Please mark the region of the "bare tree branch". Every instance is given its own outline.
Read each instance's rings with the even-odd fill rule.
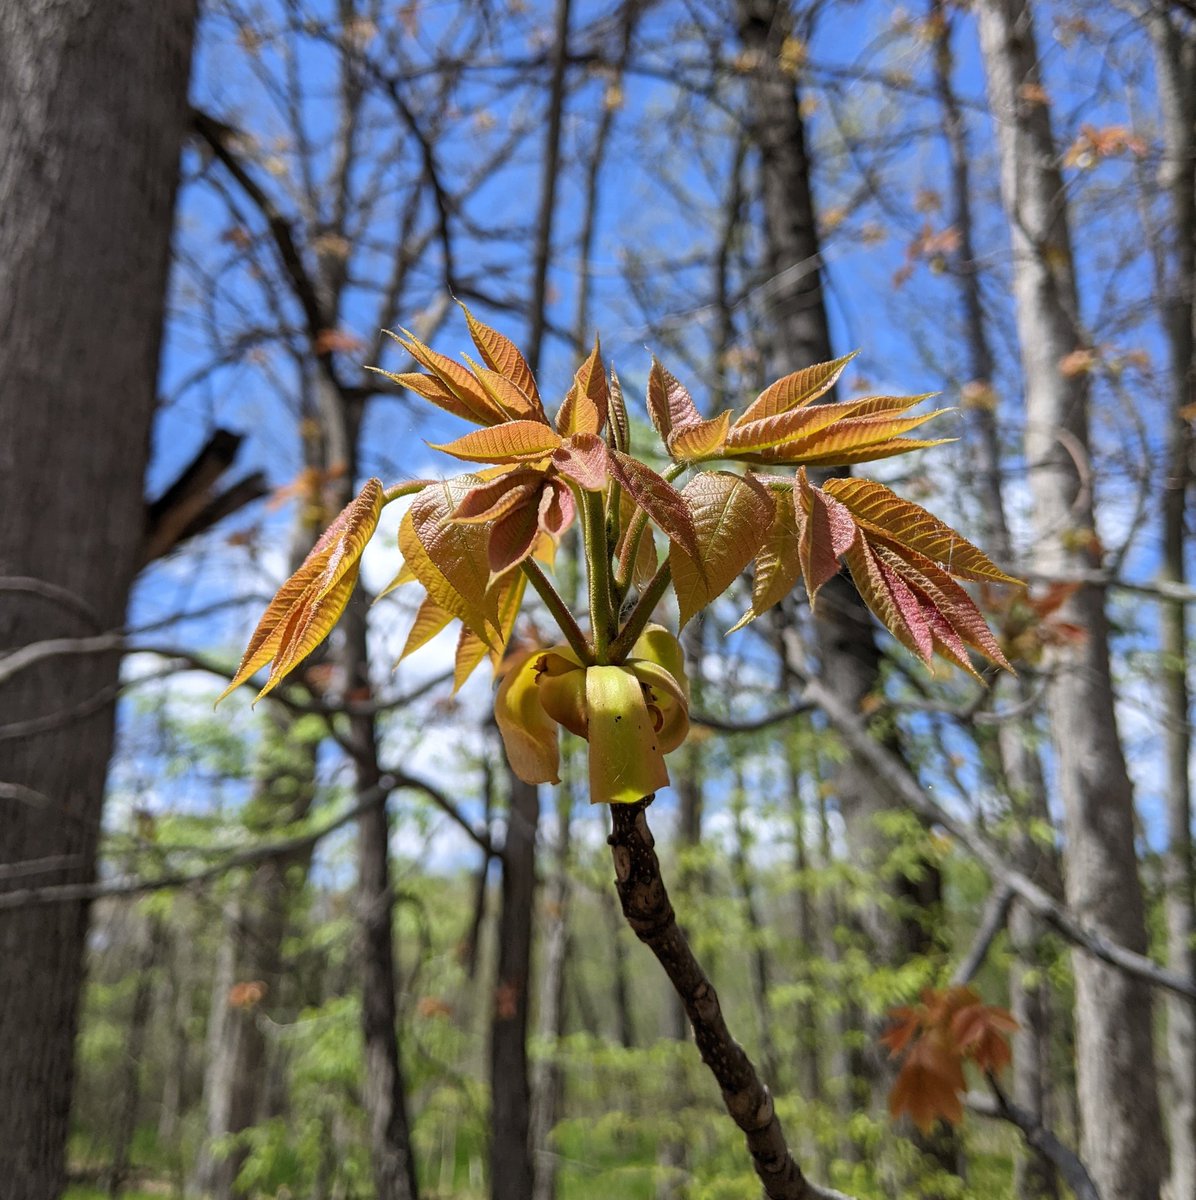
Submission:
[[[892,794],[923,819],[944,828],[984,866],[995,882],[1007,885],[1032,910],[1070,942],[1091,955],[1144,982],[1196,999],[1196,981],[1161,966],[1149,958],[1115,943],[1070,912],[1060,901],[1010,865],[979,831],[951,815],[926,793],[917,779],[893,753],[871,736],[865,724],[822,684],[795,668],[805,684],[805,695],[821,708],[853,753],[865,763]]]
[[[1061,1141],[1054,1132],[1042,1124],[1035,1116],[1007,1098],[993,1074],[987,1073],[992,1096],[969,1092],[965,1098],[967,1107],[978,1114],[1007,1121],[1019,1129],[1028,1144],[1041,1153],[1054,1164],[1078,1200],[1101,1200],[1100,1194],[1085,1165],[1075,1152]]]

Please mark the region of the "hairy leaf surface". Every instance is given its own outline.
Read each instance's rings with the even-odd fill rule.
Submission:
[[[699,473],[680,492],[692,515],[698,549],[698,555],[691,555],[675,543],[670,550],[670,561],[682,626],[725,591],[756,554],[772,523],[775,505],[767,489],[749,476],[743,477],[727,471]]]

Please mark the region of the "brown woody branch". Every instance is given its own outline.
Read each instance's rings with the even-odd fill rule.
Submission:
[[[655,796],[649,796],[636,803],[611,805],[613,831],[608,839],[616,872],[616,887],[625,917],[638,938],[655,954],[684,1005],[702,1058],[719,1084],[727,1110],[744,1134],[758,1176],[769,1200],[850,1200],[841,1193],[817,1186],[807,1180],[791,1154],[769,1092],[747,1054],[728,1031],[714,987],[694,955],[677,921],[661,873],[645,811]]]

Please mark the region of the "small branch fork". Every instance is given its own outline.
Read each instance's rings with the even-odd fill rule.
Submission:
[[[768,1200],[851,1200],[841,1193],[815,1185],[806,1179],[790,1152],[770,1094],[743,1048],[734,1040],[725,1023],[715,989],[695,957],[678,923],[661,875],[653,837],[646,820],[646,809],[655,797],[651,795],[636,803],[611,805],[613,830],[609,838],[616,875],[616,887],[624,914],[635,935],[655,954],[684,1005],[702,1058],[719,1084],[727,1110],[745,1135],[754,1166]]]
[[[969,1094],[966,1099],[968,1107],[979,1114],[1004,1120],[1012,1124],[1022,1132],[1028,1144],[1036,1149],[1052,1162],[1078,1200],[1102,1200],[1100,1193],[1081,1159],[1032,1113],[1017,1105],[1006,1096],[997,1079],[990,1071],[986,1075],[992,1096]]]

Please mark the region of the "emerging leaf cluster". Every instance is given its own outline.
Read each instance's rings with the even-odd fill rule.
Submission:
[[[435,448],[471,467],[455,477],[386,487],[372,479],[279,592],[260,623],[229,690],[272,662],[266,694],[326,636],[349,599],[362,553],[384,505],[404,495],[413,497],[398,530],[404,565],[388,589],[416,581],[425,592],[402,656],[413,652],[454,621],[460,623],[454,682],[459,688],[487,655],[505,680],[495,710],[513,768],[528,782],[555,781],[557,727],[563,725],[591,741],[591,788],[594,801],[632,800],[668,782],[662,756],[685,740],[688,701],[681,656],[672,636],[648,623],[670,588],[675,594],[681,627],[717,599],[751,566],[751,603],[735,629],[768,611],[803,581],[811,602],[845,563],[864,601],[895,637],[928,664],[936,654],[975,675],[971,650],[1007,669],[1005,656],[960,580],[1015,584],[973,545],[922,508],[870,479],[838,478],[815,485],[806,471],[881,459],[939,444],[905,436],[938,413],[909,414],[927,396],[872,396],[821,404],[853,355],[808,367],[771,384],[737,417],[729,410],[704,419],[686,387],[654,359],[647,384],[647,410],[672,463],[662,474],[631,452],[631,427],[618,377],[604,365],[597,340],[551,419],[528,364],[513,342],[464,311],[476,352],[463,365],[432,350],[407,330],[393,336],[423,370],[383,375],[478,429]],[[590,588],[584,623],[567,606],[547,575],[561,537],[575,522],[581,527]],[[512,656],[507,654],[529,581],[559,624],[562,644]]]
[[[919,1005],[895,1008],[890,1015],[894,1024],[880,1039],[894,1058],[902,1058],[902,1065],[889,1095],[890,1114],[895,1118],[907,1113],[922,1130],[928,1131],[939,1118],[958,1125],[963,1117],[962,1097],[966,1091],[964,1063],[971,1062],[984,1072],[996,1075],[1012,1061],[1009,1037],[1019,1026],[1008,1010],[983,1003],[974,989],[963,985],[941,989],[925,989]]]

